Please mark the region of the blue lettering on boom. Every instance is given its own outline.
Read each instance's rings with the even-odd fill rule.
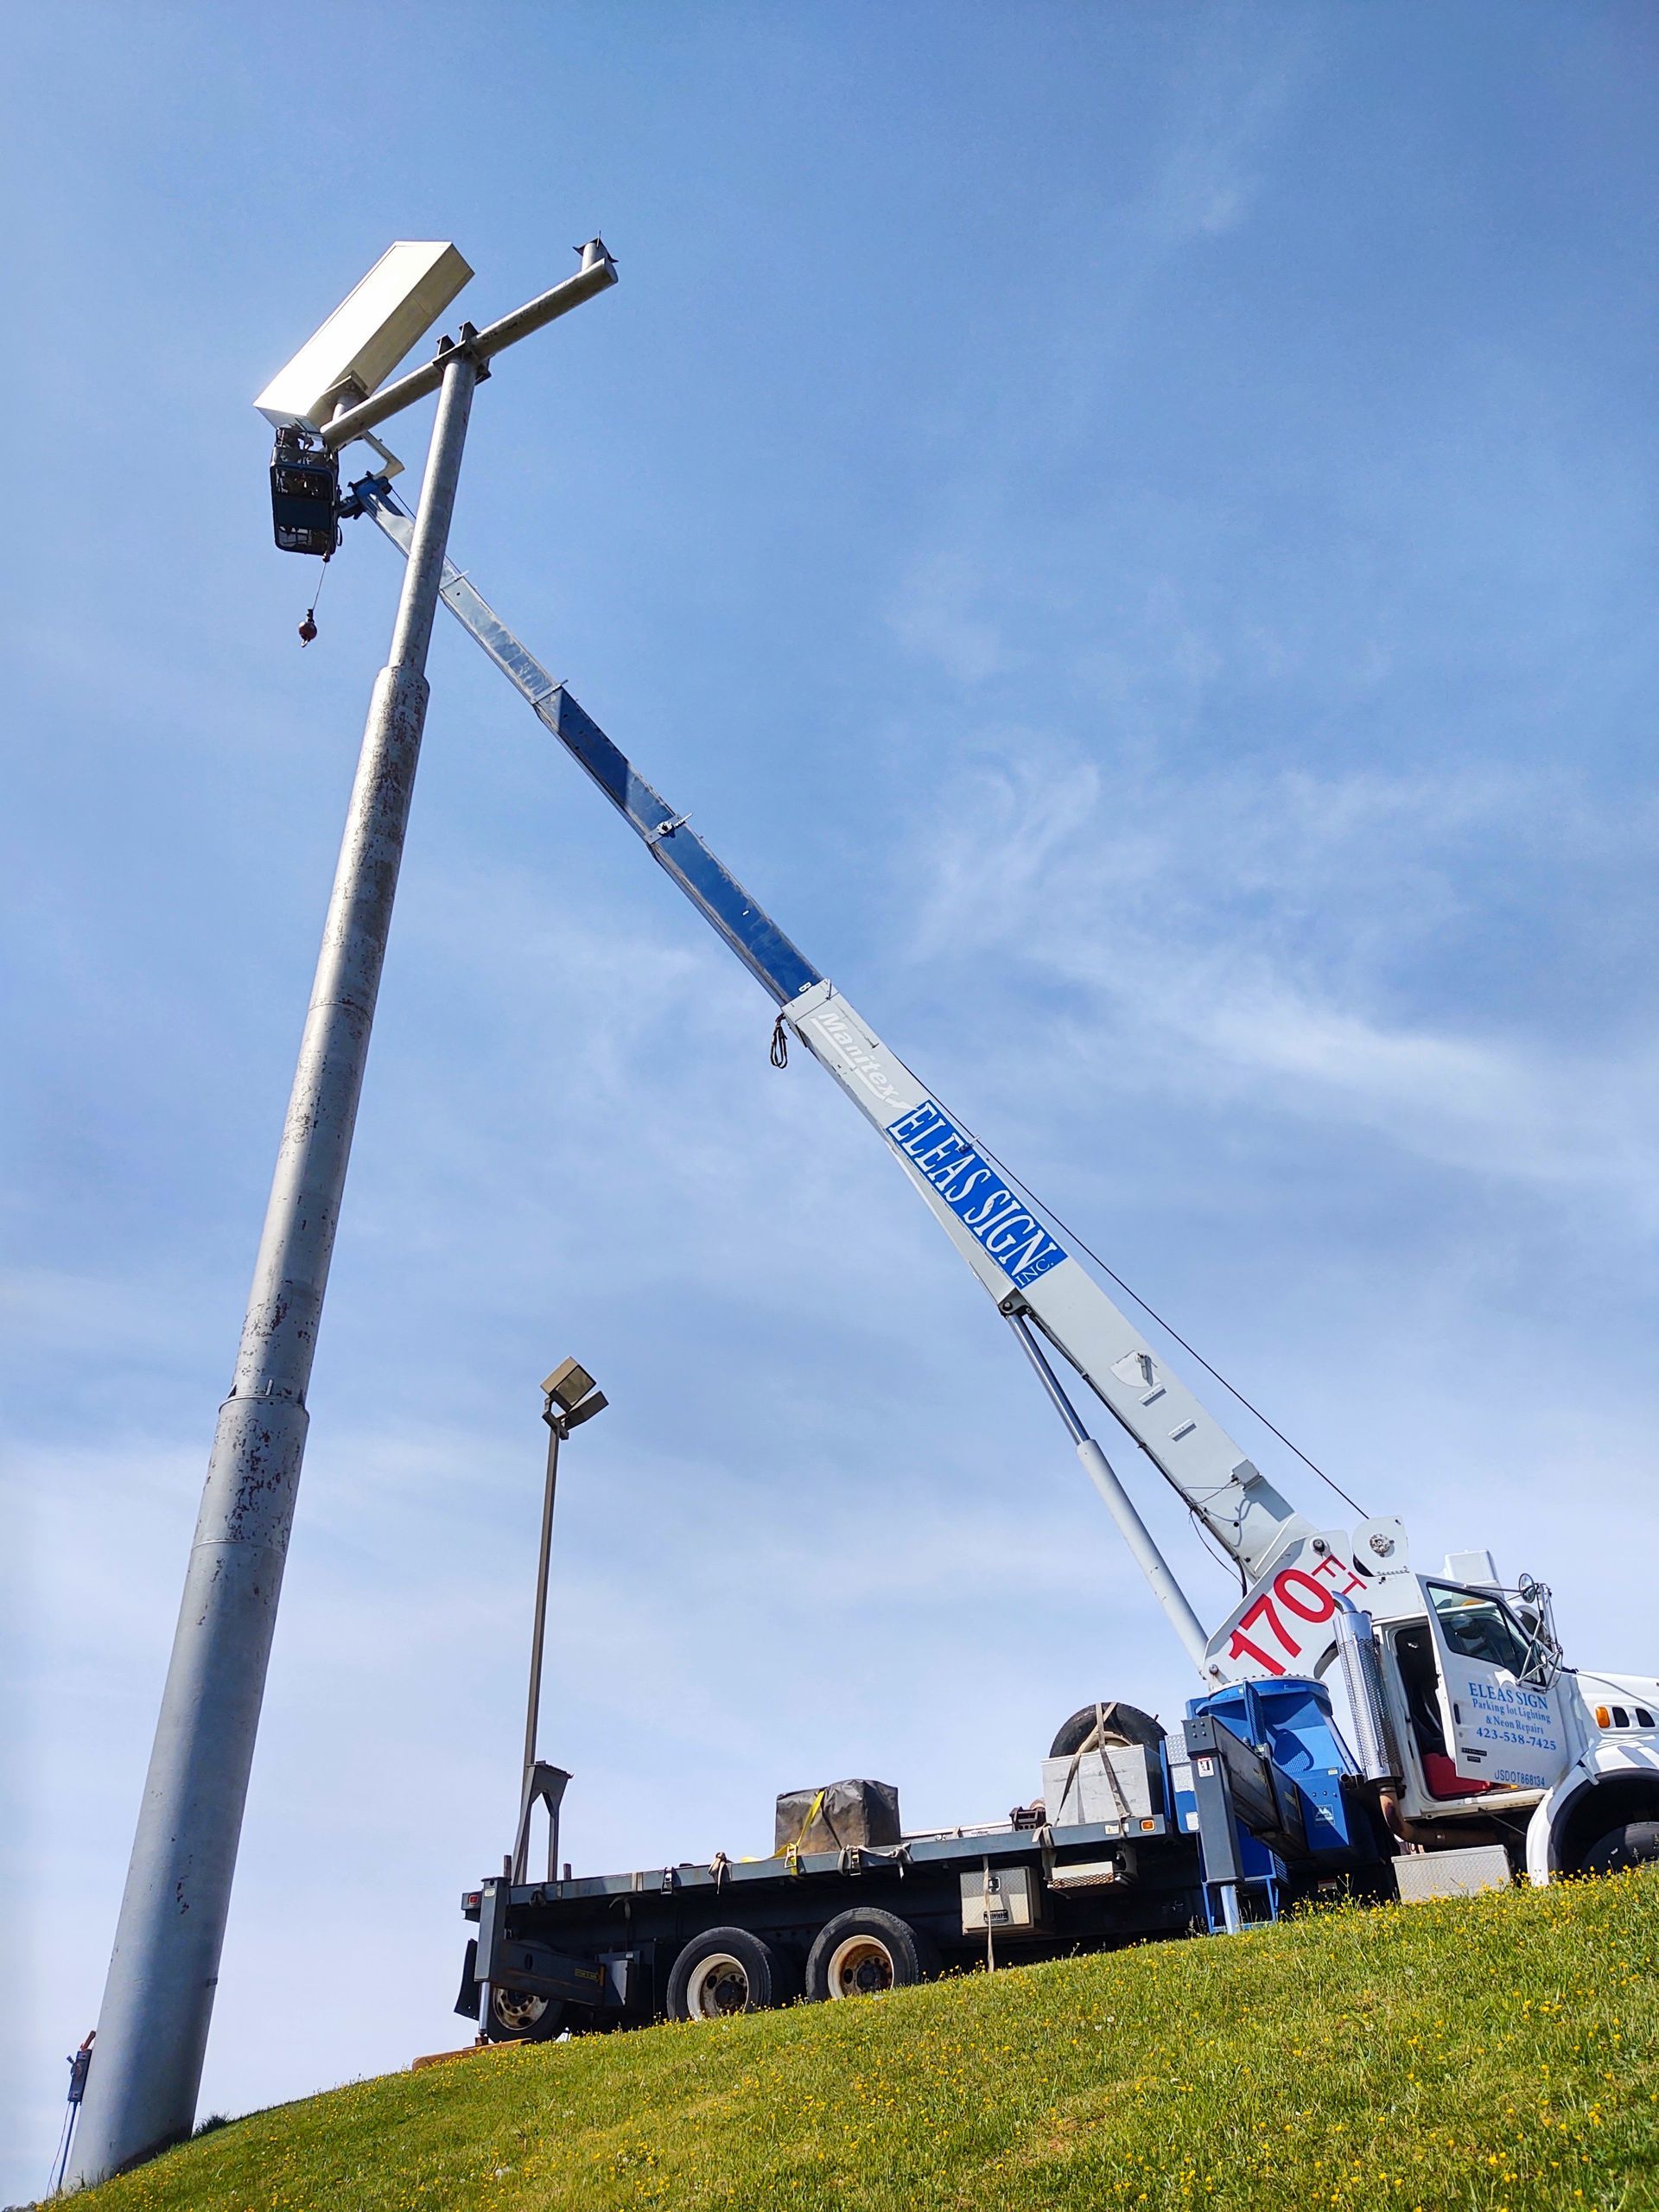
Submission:
[[[1025,1204],[934,1103],[927,1099],[887,1126],[887,1135],[1017,1287],[1024,1287],[1069,1256]]]

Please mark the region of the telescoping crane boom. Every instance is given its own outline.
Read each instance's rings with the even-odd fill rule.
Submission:
[[[636,832],[650,853],[777,1004],[779,1028],[801,1043],[873,1127],[1020,1339],[1077,1452],[1189,1656],[1207,1681],[1283,1670],[1239,1624],[1262,1580],[1290,1573],[1298,1668],[1313,1669],[1335,1647],[1339,1603],[1382,1570],[1404,1567],[1404,1538],[1398,1522],[1378,1518],[1348,1532],[1319,1529],[1281,1495],[1090,1274],[1019,1182],[874,1032],[840,991],[815,969],[691,829],[497,615],[465,575],[446,562],[441,594],[446,605]],[[1240,1571],[1248,1601],[1212,1637],[1204,1629],[1098,1441],[1080,1416],[1052,1356],[1082,1379]],[[414,524],[382,476],[353,484],[352,499],[407,556]]]
[[[1332,1741],[1319,1715],[1319,1677],[1336,1661],[1352,1709],[1358,1758],[1346,1769],[1402,1853],[1445,1853],[1445,1882],[1455,1888],[1471,1854],[1547,1882],[1557,1872],[1607,1868],[1659,1856],[1659,1677],[1568,1669],[1554,1634],[1548,1586],[1528,1577],[1506,1589],[1488,1552],[1451,1554],[1441,1574],[1412,1572],[1402,1524],[1383,1515],[1344,1529],[1320,1528],[1281,1495],[1152,1347],[1069,1248],[1078,1241],[1041,1207],[982,1141],[897,1057],[774,924],[690,827],[495,614],[466,576],[445,563],[442,599],[775,1002],[778,1040],[793,1038],[817,1060],[872,1126],[1010,1325],[1207,1690],[1187,1708],[1201,1727],[1210,1709],[1277,1682],[1275,1694],[1313,1696],[1297,1758],[1320,1765]],[[1228,1617],[1207,1636],[1071,1394],[1079,1377],[1239,1569],[1243,1592]],[[359,481],[345,512],[366,513],[407,556],[414,527],[384,476]]]

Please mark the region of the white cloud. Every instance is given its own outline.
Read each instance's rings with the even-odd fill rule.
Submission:
[[[1659,1055],[1620,1034],[1589,1041],[1551,1033],[1547,1014],[1485,1018],[1468,995],[1449,1016],[1418,1006],[1411,966],[1466,913],[1468,846],[1495,855],[1604,865],[1637,859],[1651,832],[1641,817],[1595,808],[1573,787],[1497,772],[1418,775],[1130,772],[1120,774],[1024,731],[968,751],[958,771],[940,779],[948,800],[913,830],[910,862],[921,884],[913,952],[918,962],[972,965],[982,985],[987,962],[1064,990],[1060,1009],[1044,1000],[1049,1044],[1027,1035],[1021,1057],[1141,1084],[1174,1098],[1230,1099],[1297,1118],[1369,1130],[1410,1153],[1459,1169],[1593,1194],[1649,1223],[1659,1217],[1659,1153],[1652,1110]]]
[[[1165,250],[1224,234],[1247,221],[1261,183],[1261,155],[1294,93],[1306,79],[1312,53],[1307,41],[1283,15],[1265,19],[1257,12],[1229,8],[1208,12],[1205,35],[1188,50],[1177,76],[1176,107],[1181,119],[1135,207],[1135,221],[1151,242]]]
[[[1006,664],[1007,652],[1001,620],[992,610],[1000,601],[996,578],[966,554],[941,552],[918,561],[901,582],[889,620],[895,634],[911,651],[939,662],[959,683],[971,684],[985,681]]]

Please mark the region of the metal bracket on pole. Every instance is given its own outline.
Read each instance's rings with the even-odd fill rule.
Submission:
[[[521,1885],[527,1880],[530,1829],[534,1806],[539,1802],[545,1807],[549,1822],[546,1879],[550,1883],[557,1878],[561,1802],[572,1776],[566,1770],[538,1758],[532,1763],[524,1787],[512,1866],[513,1880]]]
[[[465,346],[481,377],[496,354],[617,283],[617,268],[601,238],[596,237],[579,250],[582,264],[577,274],[465,340]],[[416,370],[333,418],[320,433],[326,451],[334,452],[438,388],[451,353],[463,349],[451,347]]]

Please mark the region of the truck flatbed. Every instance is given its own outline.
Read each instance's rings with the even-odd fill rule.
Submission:
[[[458,2010],[476,2018],[492,2040],[600,2030],[892,1986],[948,1970],[1010,1964],[1209,1929],[1222,1923],[1217,1888],[1232,1890],[1228,1921],[1276,1912],[1281,1899],[1349,1878],[1373,1857],[1367,1842],[1328,1822],[1313,1843],[1312,1802],[1300,1785],[1221,1724],[1210,1724],[1198,1774],[1179,1735],[1154,1749],[1113,1754],[1129,1779],[1120,1818],[1052,1824],[1016,1821],[906,1834],[898,1843],[673,1863],[614,1873],[518,1882],[504,1874],[465,1894],[461,1910],[480,1932],[469,1947]],[[729,1970],[723,1983],[710,1982],[711,1961]]]

